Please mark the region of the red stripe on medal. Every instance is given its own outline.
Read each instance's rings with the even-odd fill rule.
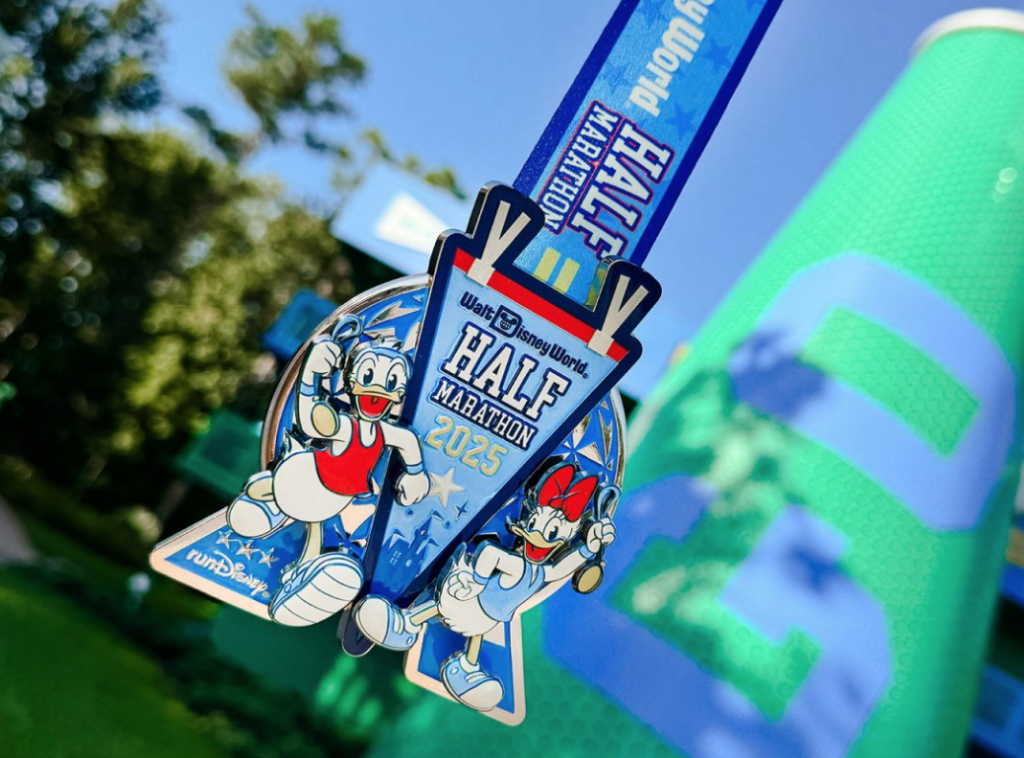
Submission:
[[[488,286],[534,314],[553,324],[569,334],[588,344],[597,330],[569,314],[533,292],[523,287],[497,271],[492,272]],[[455,256],[454,267],[467,274],[477,259],[459,248]],[[626,349],[614,340],[607,353],[608,357],[618,362],[628,355]]]

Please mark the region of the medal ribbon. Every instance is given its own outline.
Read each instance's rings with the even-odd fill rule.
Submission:
[[[715,128],[782,0],[626,0],[622,1],[515,181],[515,188],[536,201],[546,213],[545,227],[518,259],[516,264],[581,303],[592,302],[601,284],[603,264],[616,257],[643,264],[672,207]]]

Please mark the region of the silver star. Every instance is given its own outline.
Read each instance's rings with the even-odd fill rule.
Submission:
[[[392,327],[386,327],[384,328],[368,330],[363,334],[371,338],[379,345],[386,345],[388,340],[394,340],[396,337],[396,330]]]
[[[418,343],[421,324],[418,322],[410,328],[400,348],[402,352],[410,352]]]
[[[253,546],[253,542],[251,540],[248,542],[240,545],[236,551],[236,555],[243,555],[247,560],[251,560],[254,550]]]
[[[611,447],[613,435],[613,424],[605,421],[604,417],[599,415],[600,427],[604,453],[604,457],[607,459],[611,453]]]
[[[232,541],[230,538],[230,532],[225,531],[218,534],[218,538],[216,542],[217,545],[222,545],[230,547]]]
[[[603,465],[604,461],[601,455],[596,442],[594,442],[576,451],[580,456],[586,458],[599,465]]]
[[[591,415],[589,413],[574,429],[572,433],[572,443],[573,447],[577,447],[583,438],[590,423],[591,419]]]
[[[465,488],[454,483],[454,466],[443,475],[439,476],[432,472],[428,472],[431,480],[431,484],[429,496],[437,496],[441,501],[443,506],[447,508],[449,496],[457,492],[463,492]]]
[[[262,556],[259,561],[260,564],[264,564],[268,566],[272,566],[272,563],[278,560],[277,558],[273,556],[274,548],[272,548],[268,551],[262,551]]]
[[[416,312],[417,309],[403,307],[400,301],[389,306],[372,318],[367,326],[372,327],[376,326],[384,322],[399,318],[406,315]]]

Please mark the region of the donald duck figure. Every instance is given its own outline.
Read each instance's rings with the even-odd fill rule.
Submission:
[[[268,608],[272,619],[287,626],[313,625],[346,607],[357,595],[363,583],[363,563],[347,551],[323,553],[323,522],[341,514],[343,522],[354,499],[371,491],[373,470],[386,450],[396,450],[406,471],[394,482],[399,504],[410,505],[422,500],[430,489],[418,438],[412,431],[388,422],[391,407],[403,401],[411,369],[410,359],[398,349],[379,341],[356,344],[346,352],[343,346],[355,342],[362,332],[362,322],[354,316],[341,317],[330,338],[323,337],[313,342],[304,361],[297,387],[296,428],[310,439],[308,446],[293,445],[273,470],[255,474],[229,508],[227,516],[230,528],[245,538],[265,538],[295,520],[307,524],[304,550],[294,565],[282,574],[280,585]],[[337,396],[331,380],[340,371],[353,414],[338,413],[330,398]]]
[[[520,607],[546,587],[569,577],[615,540],[615,528],[609,516],[602,513],[590,520],[583,543],[573,549],[571,543],[584,527],[583,515],[600,483],[596,476],[580,477],[574,464],[563,461],[547,472],[535,486],[527,490],[521,519],[507,524],[508,530],[517,537],[515,549],[508,550],[494,542],[486,542],[470,556],[464,548],[449,564],[435,586],[433,603],[403,610],[381,596],[366,596],[355,609],[355,619],[363,634],[377,645],[394,650],[410,650],[427,620],[436,616],[445,627],[467,638],[466,648],[448,658],[441,667],[441,680],[451,696],[467,706],[485,712],[499,705],[505,692],[501,680],[482,668],[479,659],[483,636],[503,622],[509,622]],[[616,497],[618,488],[612,484],[598,492],[598,501],[607,501],[613,490]]]

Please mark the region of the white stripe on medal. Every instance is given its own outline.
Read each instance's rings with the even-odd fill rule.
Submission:
[[[588,348],[606,356],[614,343],[614,335],[633,311],[640,305],[648,294],[648,290],[641,285],[626,302],[626,293],[629,281],[628,277],[623,276],[617,282],[607,314],[601,328],[594,333],[588,343]]]
[[[506,230],[510,206],[509,202],[501,201],[498,207],[480,258],[474,261],[467,273],[470,278],[482,285],[487,286],[494,271],[494,264],[518,236],[524,232],[529,222],[529,217],[522,212]]]

